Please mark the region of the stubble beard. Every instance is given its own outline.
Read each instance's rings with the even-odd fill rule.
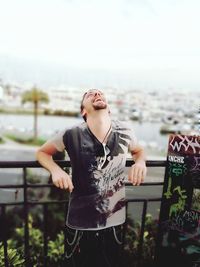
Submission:
[[[100,103],[96,102],[98,103],[93,103],[93,106],[95,110],[99,110],[106,109],[107,108],[107,104],[105,103]]]

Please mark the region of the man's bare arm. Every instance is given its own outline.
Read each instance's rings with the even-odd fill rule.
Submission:
[[[52,180],[55,186],[56,186],[62,189],[68,189],[71,193],[73,189],[73,185],[71,179],[68,174],[59,167],[55,162],[52,157],[57,151],[57,150],[53,143],[49,142],[46,142],[45,144],[40,147],[36,153],[36,158],[42,166],[50,172],[52,176]]]
[[[134,151],[131,151],[132,156],[134,161],[136,163],[132,165],[129,171],[129,173],[128,178],[131,183],[133,183],[133,185],[140,185],[140,183],[144,182],[144,178],[146,177],[147,168],[146,167],[146,155],[144,150],[142,146],[138,145],[134,148]]]

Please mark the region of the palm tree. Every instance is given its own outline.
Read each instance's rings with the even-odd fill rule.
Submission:
[[[6,95],[10,95],[11,91],[11,85],[7,83],[4,83],[2,79],[0,77],[0,87],[2,87],[4,92]]]
[[[22,94],[22,104],[29,102],[33,103],[34,109],[34,139],[36,142],[38,134],[37,123],[38,113],[39,103],[48,103],[49,101],[49,99],[48,94],[40,90],[35,86],[30,90],[26,91]]]

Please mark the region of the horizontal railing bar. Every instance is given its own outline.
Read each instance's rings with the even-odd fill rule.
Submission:
[[[159,185],[163,186],[164,182],[143,182],[145,183],[141,183],[140,186],[161,186]],[[132,186],[134,185],[131,183],[125,183],[126,186]],[[133,186],[135,187],[136,187],[138,186]]]
[[[166,160],[147,160],[146,162],[146,166],[149,167],[165,167],[167,162]],[[131,165],[135,162],[133,160],[129,159],[127,159],[126,162],[126,167],[128,167],[133,166]]]
[[[161,201],[162,200],[161,196],[160,198],[132,198],[126,199],[126,202],[145,202],[143,201],[152,202]]]
[[[49,187],[53,187],[56,185],[50,184],[28,184],[27,183],[26,188],[39,188],[46,187],[44,188]],[[7,184],[5,185],[0,185],[0,188],[11,188],[9,189],[14,188],[14,189],[17,188],[24,188],[24,185],[22,184],[16,185],[10,184],[12,185]]]
[[[0,161],[0,168],[25,168],[23,167],[28,168],[38,168],[42,167],[38,161]],[[67,160],[57,160],[55,161],[59,166],[64,167],[69,167],[71,166],[69,161]]]
[[[53,204],[64,204],[68,203],[68,200],[59,200],[57,201],[27,201],[27,204],[30,205],[36,205]],[[127,201],[125,202],[142,202],[147,201],[152,202],[157,201],[161,201],[161,198],[129,198],[125,200]],[[0,202],[0,206],[11,206],[20,205],[24,205],[24,202],[11,202],[7,203],[3,202],[1,204]]]
[[[37,205],[52,204],[64,204],[68,203],[68,200],[59,200],[57,201],[27,201],[26,203],[29,205]],[[11,206],[20,205],[24,205],[24,202],[20,201],[21,202],[6,202],[6,203],[4,202],[0,203],[0,206]]]
[[[0,161],[0,168],[37,168],[42,167],[38,161]],[[166,165],[166,161],[164,160],[147,160],[146,163],[147,167],[165,167]],[[59,166],[64,167],[71,167],[70,161],[68,160],[55,160],[55,161]],[[133,163],[133,160],[129,159],[127,159],[126,163],[126,167],[130,167]]]
[[[53,187],[56,185],[50,184],[28,184],[27,183],[26,188],[40,188]],[[24,185],[23,184],[17,185],[12,185],[14,184],[8,185],[10,184],[6,184],[4,185],[0,185],[0,189],[4,189],[9,188],[9,189],[24,188]],[[140,186],[158,186],[163,185],[163,182],[150,182],[146,183],[141,183]],[[125,184],[127,187],[132,186],[134,185],[131,183],[125,183]]]

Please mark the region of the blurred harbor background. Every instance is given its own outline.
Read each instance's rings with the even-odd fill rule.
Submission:
[[[108,98],[112,118],[122,120],[128,122],[134,130],[137,137],[140,142],[147,150],[149,159],[157,158],[166,156],[167,147],[169,134],[174,133],[193,135],[199,135],[199,123],[200,117],[199,106],[200,92],[192,92],[160,91],[120,90],[114,88],[102,89]],[[62,89],[44,90],[45,94],[48,98],[48,103],[38,101],[37,114],[37,133],[38,137],[45,141],[60,131],[66,128],[82,122],[83,120],[80,115],[80,103],[82,95],[87,88],[68,88]],[[13,141],[9,143],[8,137],[13,136],[19,139],[29,140],[34,134],[34,119],[33,108],[34,106],[33,99],[22,104],[23,95],[30,91],[25,88],[2,83],[0,90],[0,136],[2,140],[1,149],[9,148],[14,150],[15,146]],[[4,153],[1,153],[0,160],[9,160]],[[35,155],[30,153],[29,159],[34,160]],[[22,155],[21,160],[28,158]],[[16,159],[13,156],[12,160]]]
[[[131,125],[139,141],[146,150],[148,160],[166,160],[169,134],[174,133],[197,135],[199,134],[199,124],[200,114],[198,108],[200,93],[196,92],[193,94],[185,92],[158,92],[154,91],[150,92],[140,91],[123,91],[111,88],[108,88],[103,90],[107,96],[111,111],[111,116],[115,119],[119,119],[125,121]],[[35,153],[39,144],[32,145],[29,141],[33,139],[34,131],[34,124],[33,101],[22,104],[23,97],[30,91],[20,88],[21,90],[15,87],[9,86],[9,91],[5,91],[5,87],[1,86],[0,123],[1,148],[0,159],[2,161],[35,160]],[[85,89],[81,88],[79,90],[74,88],[69,90],[61,90],[45,91],[46,96],[48,96],[48,103],[39,103],[37,113],[37,132],[38,138],[42,143],[53,136],[58,132],[66,128],[77,124],[83,122],[80,112],[80,100]],[[22,182],[22,170],[12,169],[2,169],[0,176],[2,184],[15,183],[17,184]],[[146,182],[161,182],[164,178],[164,168],[149,168]],[[127,196],[131,197],[133,193],[141,197],[153,193],[154,197],[161,197],[162,187],[158,187],[148,193],[144,188],[135,190],[132,188],[127,188]],[[38,182],[47,182],[49,178],[48,172],[43,169],[34,169],[30,171]],[[0,198],[9,201],[15,199],[15,189],[9,190],[2,190]],[[18,194],[18,199],[22,198],[22,189]],[[39,88],[32,88],[39,92]]]

